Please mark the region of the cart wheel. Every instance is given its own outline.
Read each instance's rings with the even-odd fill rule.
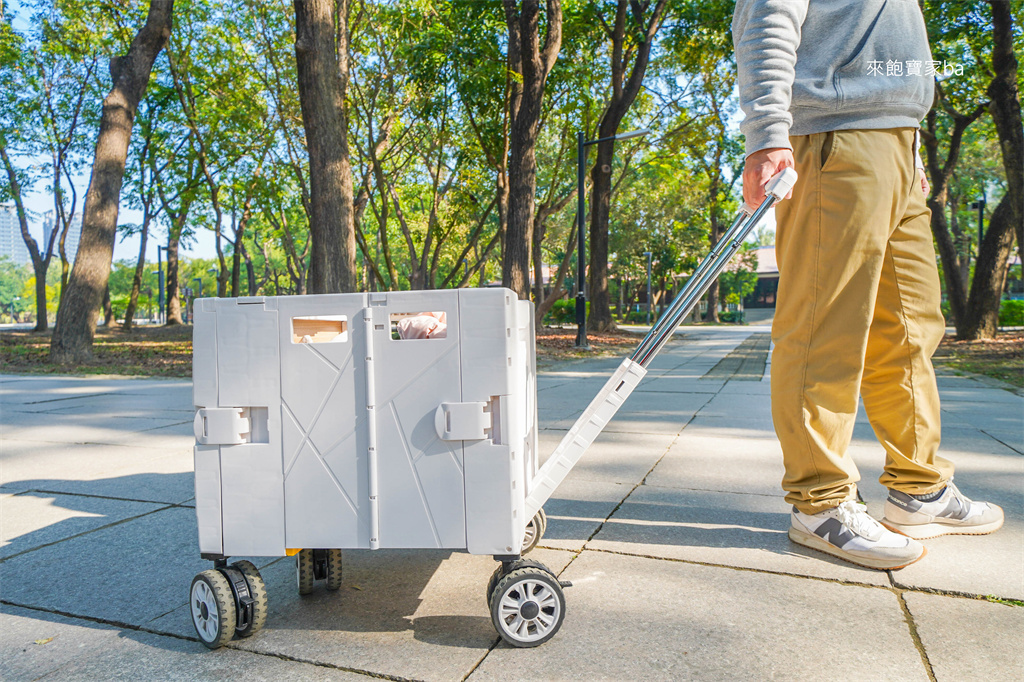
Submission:
[[[525,530],[522,551],[523,554],[527,553],[536,547],[543,536],[546,529],[547,522],[546,515],[541,508],[526,525]]]
[[[546,572],[557,581],[558,577],[549,567],[538,561],[520,558],[508,564],[499,564],[489,579],[485,597],[488,608],[489,610],[491,606],[491,598],[498,581],[505,575],[512,571],[525,568],[529,568],[538,569]]]
[[[326,589],[333,591],[340,589],[342,582],[342,551],[339,549],[327,549],[327,566]]]
[[[296,575],[298,591],[300,595],[305,595],[311,593],[313,589],[315,579],[313,565],[313,549],[302,549],[296,556]]]
[[[547,571],[534,568],[523,568],[510,571],[498,581],[491,598],[491,615],[493,624],[500,635],[506,642],[515,647],[535,647],[547,641],[557,633],[563,621],[565,612],[565,597],[559,582]]]
[[[252,619],[248,628],[235,630],[238,637],[248,637],[254,635],[262,629],[266,622],[268,610],[268,598],[265,583],[255,565],[247,560],[241,560],[232,565],[243,574],[249,587],[250,595],[254,601]]]
[[[190,607],[193,624],[201,642],[210,649],[216,649],[228,643],[234,637],[237,618],[235,603],[229,581],[218,570],[212,569],[201,572],[195,576],[190,589]]]

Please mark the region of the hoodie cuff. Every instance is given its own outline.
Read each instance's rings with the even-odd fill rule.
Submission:
[[[789,123],[785,121],[777,121],[772,123],[759,125],[750,127],[751,129],[745,131],[745,155],[749,157],[753,153],[763,149],[776,148],[792,149],[789,137]]]

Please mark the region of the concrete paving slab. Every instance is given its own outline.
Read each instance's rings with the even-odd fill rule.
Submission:
[[[17,495],[0,495],[0,558],[6,558],[119,521],[159,509],[161,505],[150,503],[133,502],[78,495],[56,495],[30,492]]]
[[[515,650],[501,643],[468,679],[472,680],[656,680],[875,679],[924,681],[928,679],[895,595],[889,591],[782,576],[773,576],[636,557],[628,557],[585,551],[564,574],[575,586],[567,591],[567,615],[560,633],[541,648]]]
[[[627,433],[604,431],[568,476],[574,479],[610,483],[636,484],[642,480],[673,442],[675,438],[673,434]],[[538,441],[538,450],[542,455],[542,463],[554,450],[567,431],[540,430]]]
[[[0,485],[4,491],[13,492],[33,490],[95,495],[133,500],[176,503],[189,499],[194,495],[193,456],[191,447],[170,450],[110,445],[93,445],[27,442],[3,439],[0,460]]]
[[[0,582],[3,586],[4,599],[14,604],[109,620],[139,626],[175,608],[185,601],[191,580],[196,573],[209,567],[209,562],[200,561],[197,545],[194,510],[189,508],[168,508],[66,540],[7,560],[0,563]],[[53,577],[55,566],[61,567],[59,579]]]
[[[689,426],[671,447],[667,455],[648,477],[647,485],[688,489],[781,496],[783,492],[780,485],[784,471],[781,447],[775,438],[733,438],[693,435]]]
[[[999,680],[1024,679],[1024,607],[1003,605],[980,600],[960,599],[937,595],[907,592],[904,597],[938,682],[969,680]]]
[[[486,585],[497,564],[488,557],[436,551],[381,550],[344,552],[344,583],[338,592],[328,592],[319,585],[312,595],[300,596],[296,593],[294,560],[279,560],[261,572],[267,584],[270,608],[265,630],[248,640],[234,640],[237,648],[273,655],[283,654],[314,662],[368,671],[375,674],[427,680],[459,680],[482,658],[499,637],[493,628],[485,600]],[[148,626],[157,630],[170,626],[182,634],[193,629],[185,606]],[[573,558],[573,553],[538,549],[528,555],[559,572]]]
[[[732,415],[726,416],[705,415],[702,410],[686,427],[686,434],[710,437],[720,437],[736,439],[745,439],[752,438],[769,439],[775,436],[774,426],[771,420],[761,415],[747,416],[741,411],[737,410]]]
[[[29,441],[73,444],[78,443],[97,443],[116,444],[125,442],[127,436],[132,440],[145,438],[145,432],[181,423],[180,417],[166,418],[134,418],[117,417],[109,419],[99,419],[90,414],[57,416],[45,413],[5,412],[3,438]]]
[[[864,569],[792,543],[787,536],[790,508],[781,497],[683,490],[645,486],[640,487],[624,502],[586,547],[629,554],[745,568],[873,585],[890,585],[886,572]]]
[[[544,506],[548,521],[547,529],[540,542],[540,546],[575,551],[579,551],[632,488],[632,484],[595,482],[571,477],[563,482]]]
[[[194,680],[231,679],[243,676],[247,680],[296,680],[365,681],[367,676],[341,670],[226,648],[211,652],[196,642],[131,630],[3,605],[0,609],[0,665],[5,680],[11,682],[45,679],[74,680]]]

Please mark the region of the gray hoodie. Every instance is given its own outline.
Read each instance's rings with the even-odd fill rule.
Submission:
[[[791,148],[788,137],[844,129],[917,128],[933,102],[934,73],[924,20],[916,0],[737,0],[732,25],[741,106],[746,116],[740,127],[746,138],[746,154],[770,147]]]

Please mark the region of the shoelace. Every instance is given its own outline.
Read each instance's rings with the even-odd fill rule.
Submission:
[[[865,508],[854,500],[849,500],[836,507],[837,517],[841,523],[863,537],[868,537],[873,535],[879,530],[881,530],[880,524],[866,512]]]

